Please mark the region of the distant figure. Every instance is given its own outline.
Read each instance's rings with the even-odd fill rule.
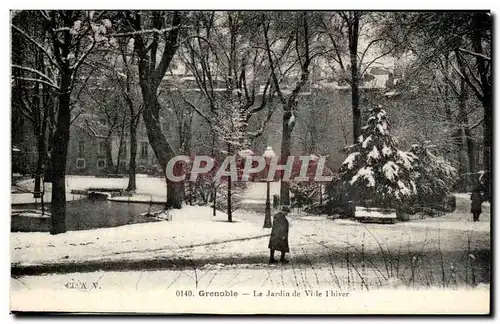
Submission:
[[[479,217],[482,211],[482,201],[483,201],[480,187],[475,187],[471,195],[471,212],[473,216],[473,221],[475,222],[479,221]]]
[[[270,251],[270,263],[275,263],[276,261],[274,258],[275,250],[281,251],[281,257],[280,261],[283,263],[288,263],[289,261],[285,259],[285,254],[289,251],[288,236],[289,228],[289,224],[286,216],[290,211],[289,207],[284,206],[281,211],[274,215],[272,229],[268,247],[269,247]]]

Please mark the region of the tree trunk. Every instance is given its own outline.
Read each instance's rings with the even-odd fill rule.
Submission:
[[[118,153],[117,157],[117,161],[115,170],[115,174],[118,174],[119,172],[121,159],[122,153],[123,140],[124,136],[125,120],[125,116],[124,116],[122,121],[120,137],[119,142]]]
[[[491,70],[491,63],[488,68],[484,58],[480,56],[476,56],[476,63],[477,69],[481,83],[482,96],[481,100],[483,105],[484,112],[483,137],[483,170],[486,172],[484,176],[483,183],[485,187],[485,195],[489,202],[491,200],[491,177],[492,173],[491,164],[492,154],[491,156],[492,140],[492,123],[493,119],[492,112],[492,88],[490,76]],[[491,36],[485,34],[484,31],[492,26],[492,22],[491,17],[485,12],[473,14],[472,26],[474,30],[471,36],[472,38],[472,46],[474,51],[479,54],[484,54],[483,45],[485,42],[491,45],[491,39],[487,39]]]
[[[462,78],[460,81],[459,111],[460,118],[460,122],[463,126],[463,132],[464,142],[467,154],[468,166],[468,176],[466,177],[467,185],[472,185],[475,181],[475,148],[474,141],[472,137],[472,133],[469,126],[469,119],[467,113],[467,99],[468,99],[466,86],[466,81]]]
[[[474,183],[474,178],[476,177],[476,173],[475,152],[475,145],[471,130],[467,127],[465,130],[466,143],[467,149],[467,153],[469,165],[469,171],[471,175],[469,178],[469,182],[470,184]]]
[[[216,211],[217,193],[217,186],[214,180],[213,182],[213,186],[212,190],[213,196],[213,209],[212,209],[214,218],[216,215]],[[212,158],[215,158],[215,133],[212,127],[211,130],[212,135],[211,150],[211,154]]]
[[[106,159],[107,163],[106,172],[111,173],[114,168],[114,165],[112,155],[112,130],[108,130],[108,132],[106,138],[106,142],[105,146],[106,152]]]
[[[227,206],[228,222],[232,222],[232,180],[231,176],[228,176],[227,181],[228,181],[227,188]],[[232,152],[231,144],[228,143],[227,146],[228,151],[228,155],[230,155]]]
[[[55,98],[49,93],[46,103],[46,111],[47,115],[45,131],[46,141],[45,159],[44,178],[44,183],[51,182],[52,172],[52,166],[51,159],[49,154],[52,150],[53,141],[54,127],[55,121],[54,123],[55,114],[54,110]]]
[[[485,94],[485,99],[483,100],[484,114],[483,137],[483,168],[486,173],[485,176],[484,182],[486,190],[486,196],[489,201],[491,201],[491,162],[492,132],[492,119],[493,121],[492,110],[491,93],[487,93],[489,94]]]
[[[283,114],[282,129],[281,154],[281,164],[286,164],[287,160],[290,155],[291,147],[291,137],[293,126],[290,122],[292,116],[294,115],[288,110]],[[280,186],[280,204],[283,206],[290,206],[290,191],[289,182],[282,180]]]
[[[465,134],[464,129],[461,125],[457,131],[455,140],[457,145],[459,167],[458,165],[459,181],[459,192],[467,192],[467,181],[469,172],[468,171],[466,160],[466,156],[464,148],[465,140]]]
[[[61,76],[61,90],[59,96],[59,105],[56,128],[53,141],[51,160],[52,168],[52,182],[51,219],[51,234],[66,233],[66,189],[65,182],[67,155],[67,151],[70,133],[70,97],[71,71],[62,71]]]
[[[175,152],[164,136],[161,130],[159,116],[160,105],[158,101],[157,90],[179,45],[178,38],[181,21],[181,16],[179,12],[173,12],[172,25],[174,28],[165,39],[166,45],[160,59],[158,66],[156,66],[157,58],[158,38],[154,38],[150,45],[146,45],[141,35],[135,35],[134,48],[138,55],[139,82],[141,90],[144,106],[142,113],[147,132],[149,142],[154,151],[160,165],[165,172],[169,160],[175,156]],[[167,199],[166,208],[175,208],[180,209],[182,205],[183,182],[172,182],[165,176],[166,181]],[[157,29],[161,29],[165,21],[161,16],[159,12],[152,12],[152,26]],[[138,31],[142,29],[141,22],[141,16],[136,13],[135,17],[130,16],[131,22],[135,29]],[[180,163],[176,163],[177,168],[174,172],[178,170]]]
[[[143,118],[147,131],[148,139],[163,170],[165,170],[170,159],[175,156],[175,153],[170,145],[162,133],[159,121],[159,104],[156,92],[148,91],[147,86],[143,86],[142,91],[145,104],[143,112]],[[183,182],[173,182],[168,179],[168,177],[165,177],[167,186],[167,197],[166,208],[173,208],[180,209],[182,206],[182,202]],[[174,170],[175,175],[176,171],[180,171],[179,167],[180,163],[176,163]]]
[[[42,192],[41,187],[41,177],[43,176],[45,165],[45,154],[46,156],[45,138],[44,133],[40,133],[39,135],[38,133],[37,144],[37,149],[38,153],[37,162],[37,167],[35,177],[35,181],[34,192],[36,193],[40,193]],[[43,128],[42,126],[42,130],[43,132]]]
[[[42,172],[45,154],[45,139],[43,131],[44,121],[42,123],[42,118],[45,120],[46,116],[42,114],[41,106],[43,101],[44,95],[44,87],[37,83],[34,88],[35,88],[35,92],[33,97],[33,101],[34,120],[33,127],[37,141],[37,164],[35,174],[35,185],[34,187],[35,197],[40,197],[41,191],[41,182]],[[39,50],[36,54],[36,62],[37,66],[40,71],[44,71],[43,59],[43,55]]]
[[[359,27],[359,17],[357,12],[355,12],[352,17],[352,21],[349,30],[349,45],[351,68],[351,101],[352,105],[353,125],[353,144],[355,144],[360,134],[361,122],[361,112],[359,106],[360,97],[359,92],[359,83],[360,75],[359,77],[358,56],[358,49]]]
[[[466,156],[470,156],[464,152],[469,152],[467,133],[471,134],[468,128],[468,118],[466,108],[466,104],[467,96],[465,80],[462,79],[460,83],[459,108],[458,123],[459,121],[459,132],[460,138],[458,139],[459,147],[459,161],[462,172],[460,175],[460,179],[462,186],[461,191],[463,192],[467,191],[467,187],[469,183],[470,176],[474,169],[470,169],[470,159],[468,162]]]
[[[133,120],[130,124],[130,149],[129,172],[129,180],[128,185],[126,191],[134,192],[137,188],[136,187],[136,166],[137,144],[137,123]]]

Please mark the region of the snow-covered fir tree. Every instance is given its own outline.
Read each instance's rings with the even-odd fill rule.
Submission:
[[[457,170],[447,160],[440,156],[436,156],[429,151],[429,146],[424,146],[416,144],[412,146],[411,152],[418,157],[418,162],[413,174],[417,188],[417,195],[416,203],[422,205],[428,205],[441,204],[447,197],[450,193],[453,186],[457,180]]]
[[[400,207],[402,203],[409,201],[417,192],[417,187],[413,179],[412,174],[417,164],[417,157],[412,153],[399,150],[390,133],[390,126],[385,112],[380,106],[371,110],[371,114],[361,132],[356,144],[346,147],[349,154],[343,163],[340,170],[342,179],[352,200],[356,203],[377,207]]]

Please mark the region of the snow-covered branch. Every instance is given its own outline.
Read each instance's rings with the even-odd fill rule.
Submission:
[[[49,52],[45,47],[40,44],[33,38],[24,31],[18,27],[12,24],[12,28],[16,31],[22,35],[33,44],[41,50],[45,54],[52,64],[58,68],[60,68],[59,64],[57,63]]]
[[[468,128],[471,130],[472,130],[479,126],[484,120],[484,118],[481,118],[480,120]]]
[[[393,50],[393,48],[391,48],[391,49],[387,51],[376,57],[368,63],[360,75],[361,76],[363,76],[371,65],[383,57],[389,55]]]
[[[248,135],[253,139],[254,139],[262,135],[268,123],[272,116],[272,113],[270,113],[266,116],[268,117],[261,123],[261,127],[255,132],[249,132]]]
[[[25,81],[29,81],[41,83],[49,86],[55,89],[60,90],[59,86],[58,86],[54,84],[41,79],[30,78],[22,77],[16,77],[16,79]]]
[[[127,37],[143,35],[148,34],[157,34],[161,35],[179,28],[181,26],[173,26],[173,27],[161,29],[154,29],[141,30],[129,32],[110,34],[109,37]]]
[[[476,85],[474,85],[471,81],[466,75],[462,74],[460,70],[454,65],[456,64],[451,63],[452,68],[453,68],[458,75],[463,79],[464,79],[474,92],[479,99],[482,99],[483,97],[483,96],[480,90],[478,90]]]
[[[482,58],[488,61],[491,61],[491,58],[483,54],[474,52],[461,48],[458,49],[458,50],[463,53],[464,53],[477,57]]]
[[[80,110],[76,115],[75,117],[71,119],[70,124],[70,125],[73,124],[84,111],[85,110]]]
[[[196,113],[206,120],[209,125],[211,125],[213,124],[212,120],[197,107],[183,96],[182,94],[181,96],[184,102],[190,106]]]
[[[363,64],[364,58],[370,47],[377,42],[384,40],[382,39],[374,39],[369,43],[363,52],[360,58],[359,63],[360,67]]]
[[[53,80],[45,74],[38,70],[27,67],[17,65],[13,64],[12,67],[15,68],[27,71],[35,74],[43,78],[47,81],[52,83],[55,87],[55,84]]]

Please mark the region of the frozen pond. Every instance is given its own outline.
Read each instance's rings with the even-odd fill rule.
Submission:
[[[157,204],[150,205],[145,203],[131,203],[115,202],[104,200],[81,199],[81,200],[68,201],[66,207],[66,225],[68,231],[75,230],[85,230],[98,228],[115,227],[130,224],[150,222],[156,221],[154,218],[139,215],[145,212],[159,210],[164,206]],[[47,232],[50,230],[50,218],[21,217],[15,215],[11,217],[11,232],[30,232],[34,231]],[[25,204],[21,206],[12,206],[12,214],[21,209],[30,209],[41,208],[39,203],[37,207],[35,204]],[[45,209],[50,212],[50,205],[46,205]]]

